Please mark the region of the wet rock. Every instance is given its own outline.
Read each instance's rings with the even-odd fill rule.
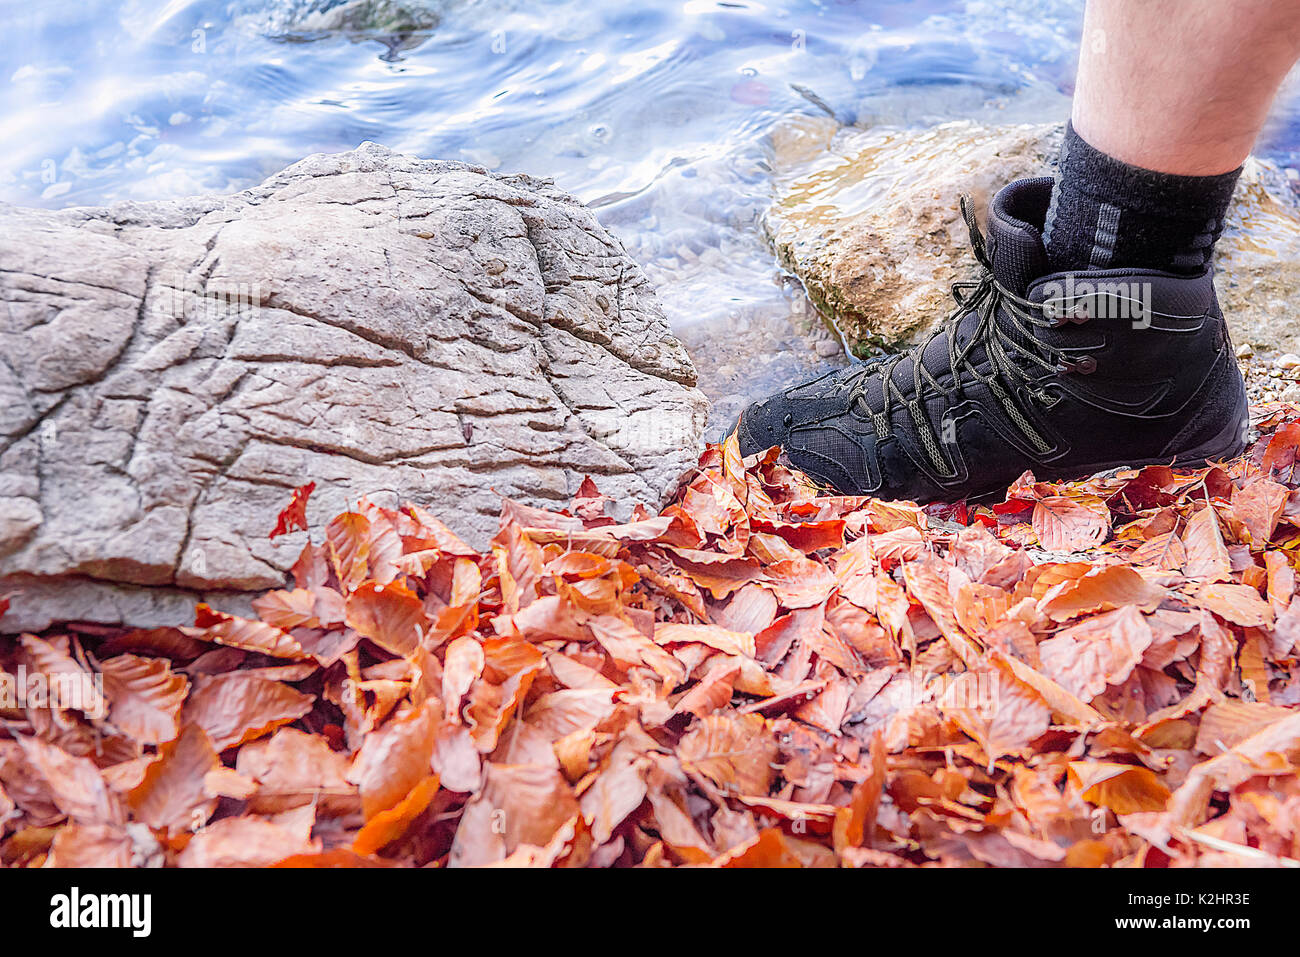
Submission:
[[[565,503],[586,473],[617,499],[660,505],[695,458],[707,412],[688,353],[670,333],[644,275],[583,205],[547,183],[455,163],[418,160],[370,144],[350,153],[312,156],[236,196],[50,211],[0,206],[0,594],[14,595],[0,630],[41,627],[54,618],[154,625],[188,620],[197,594],[236,609],[254,591],[279,586],[306,538],[302,532],[272,541],[267,534],[294,486],[317,481],[307,514],[314,528],[366,494],[386,505],[405,498],[427,506],[480,546],[495,530],[502,496],[553,507]]]
[[[373,32],[387,34],[399,34],[432,29],[438,25],[440,17],[436,9],[426,2],[412,2],[408,0],[351,0],[331,8],[317,15],[316,28],[350,33],[359,32]]]
[[[1051,173],[1063,130],[1057,123],[984,127],[963,120],[916,131],[885,128],[839,130],[822,152],[812,149],[825,131],[804,129],[785,135],[776,156],[777,192],[764,224],[782,264],[801,279],[811,298],[837,324],[855,350],[908,346],[951,311],[950,283],[970,276],[975,266],[957,204],[961,193],[970,193],[982,214],[992,194],[1009,180]],[[1300,313],[1290,307],[1300,275],[1300,211],[1285,176],[1272,164],[1251,158],[1246,164],[1218,251],[1217,288],[1235,340],[1257,352],[1300,352]]]
[[[778,152],[777,196],[765,219],[765,227],[783,265],[799,277],[813,302],[834,320],[854,348],[903,345],[919,338],[934,320],[949,311],[949,284],[969,271],[968,245],[957,205],[959,194],[969,192],[981,208],[1004,181],[1044,171],[1060,140],[1052,127],[1016,126],[992,131],[963,121],[920,131],[842,129],[813,159],[781,165],[781,155],[797,157],[818,139],[813,130],[794,140],[795,147]]]
[[[344,37],[351,42],[380,42],[389,49],[380,58],[389,61],[400,61],[402,52],[416,48],[432,37],[450,8],[456,6],[456,0],[293,0],[287,3],[276,4],[248,15],[256,32],[275,39],[293,41],[330,36]]]
[[[448,5],[427,0],[299,0],[295,3],[279,6],[267,12],[276,18],[268,22],[265,32],[282,35],[326,33],[341,33],[349,35],[400,35],[433,30],[441,20],[440,8]]]

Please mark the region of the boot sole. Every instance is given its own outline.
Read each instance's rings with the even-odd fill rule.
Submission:
[[[1241,435],[1240,423],[1243,418],[1236,418],[1210,439],[1193,448],[1172,456],[1122,460],[1085,466],[1077,470],[1059,474],[1053,481],[1074,481],[1112,470],[1138,468],[1155,465],[1165,465],[1178,468],[1200,468],[1238,456],[1246,449],[1247,445]],[[967,501],[981,501],[1004,492],[1008,486],[1001,486],[975,496],[968,497]],[[1248,406],[1243,402],[1244,409],[1240,412],[1248,422]]]

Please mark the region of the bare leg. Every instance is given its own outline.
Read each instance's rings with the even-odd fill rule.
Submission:
[[[1072,121],[1077,132],[1095,148],[1131,165],[1166,173],[1199,176],[1219,174],[1238,168],[1247,156],[1265,120],[1272,99],[1292,65],[1300,58],[1300,0],[1087,0]]]

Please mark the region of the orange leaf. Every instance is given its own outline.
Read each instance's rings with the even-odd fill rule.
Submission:
[[[1068,772],[1071,780],[1079,790],[1083,799],[1097,806],[1107,808],[1120,815],[1152,811],[1164,811],[1171,794],[1169,789],[1154,772],[1145,767],[1097,761],[1071,761],[1068,766]]]
[[[173,673],[167,661],[160,658],[143,658],[129,653],[104,660],[101,664],[105,693],[110,705],[109,717],[114,724],[143,744],[157,745],[172,740],[178,735],[180,711],[189,689],[189,681],[185,676]]]
[[[1107,685],[1118,685],[1127,680],[1154,639],[1152,630],[1136,607],[1127,607],[1090,618],[1043,641],[1038,646],[1044,674],[1083,702],[1090,701],[1105,690]]]
[[[266,593],[253,600],[252,606],[262,621],[275,628],[286,630],[301,626],[310,627],[319,627],[320,623],[316,616],[317,594],[309,589],[299,588],[292,590],[279,590]]]
[[[691,713],[698,717],[704,717],[717,711],[726,706],[731,700],[735,680],[741,669],[739,661],[718,655],[705,674],[695,686],[678,700],[675,709],[677,713]]]
[[[712,862],[712,866],[722,868],[803,868],[803,860],[788,847],[786,836],[778,829],[766,828],[755,837],[721,855]]]
[[[292,636],[280,629],[261,622],[238,617],[214,610],[205,603],[198,603],[195,613],[195,626],[204,630],[199,637],[221,644],[273,657],[303,660],[311,658]]]
[[[1244,585],[1216,582],[1200,585],[1194,592],[1195,600],[1203,607],[1229,622],[1243,626],[1272,627],[1274,622],[1273,610],[1254,588]]]
[[[331,563],[344,592],[352,591],[366,579],[371,545],[371,523],[363,514],[349,511],[334,518],[326,527],[326,546]]]
[[[1153,611],[1161,604],[1166,594],[1165,589],[1148,581],[1132,568],[1121,564],[1092,569],[1080,577],[1069,579],[1050,589],[1039,603],[1040,608],[1055,621],[1066,621],[1079,616],[1126,606],[1134,606],[1146,611]]]
[[[1032,523],[1042,547],[1050,551],[1071,552],[1095,547],[1105,541],[1111,530],[1110,512],[1103,501],[1095,496],[1086,496],[1078,498],[1062,496],[1045,496],[1034,504]]]
[[[1213,506],[1207,504],[1192,517],[1183,532],[1183,541],[1187,558],[1183,570],[1189,578],[1215,580],[1227,578],[1231,571],[1231,561],[1223,539],[1217,514]]]
[[[311,710],[314,696],[304,694],[281,682],[253,675],[234,672],[226,675],[204,676],[199,678],[183,709],[182,720],[195,722],[207,732],[218,752],[261,736],[284,724],[302,717]]]
[[[217,805],[216,795],[209,793],[205,786],[206,774],[220,766],[217,754],[207,734],[196,724],[187,724],[177,740],[161,746],[158,760],[149,765],[140,784],[129,793],[128,802],[138,818],[158,830],[196,831],[206,824]]]
[[[414,650],[421,636],[429,632],[431,624],[422,601],[416,594],[399,582],[392,582],[382,585],[366,581],[346,597],[346,623],[360,634],[388,652],[402,657],[409,656]]]
[[[754,636],[740,632],[733,632],[717,626],[670,623],[656,626],[654,638],[657,643],[662,645],[697,642],[708,646],[729,655],[741,655],[753,658],[755,654]]]
[[[352,848],[357,854],[368,855],[375,853],[388,844],[404,835],[411,825],[426,809],[438,791],[439,779],[437,775],[431,775],[421,781],[397,804],[391,808],[378,813],[369,819],[354,839]]]
[[[836,584],[835,577],[825,565],[813,559],[800,558],[784,560],[769,565],[765,571],[765,581],[786,608],[793,609],[808,607],[822,603]]]
[[[766,795],[773,776],[772,762],[776,754],[776,746],[761,715],[736,716],[712,715],[699,720],[678,743],[677,753],[685,770],[701,773],[719,787],[737,794]]]
[[[438,701],[432,698],[367,735],[355,759],[347,778],[360,786],[364,816],[368,821],[381,812],[394,807],[430,774],[432,757],[439,725],[436,709]]]

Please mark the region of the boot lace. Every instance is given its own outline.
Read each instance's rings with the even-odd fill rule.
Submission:
[[[972,249],[981,269],[979,279],[953,283],[951,288],[956,307],[951,315],[910,351],[867,362],[849,378],[850,401],[868,415],[879,439],[891,436],[891,416],[896,402],[908,408],[928,456],[939,473],[949,477],[956,472],[942,452],[939,441],[923,407],[929,394],[960,402],[968,386],[978,381],[987,387],[1002,406],[1010,420],[1038,452],[1045,453],[1052,447],[1033,426],[1009,393],[1022,384],[1040,404],[1048,407],[1056,400],[1035,387],[1037,381],[1024,364],[1053,373],[1070,371],[1062,354],[1040,343],[1034,330],[1059,325],[1046,315],[1045,307],[1018,296],[996,280],[983,233],[979,228],[969,196],[961,197],[961,212],[969,231]],[[936,338],[947,334],[949,385],[944,385],[921,361],[926,349]],[[894,380],[894,370],[909,355],[912,360],[912,388],[910,397]],[[868,380],[878,375],[882,381],[883,408],[873,410],[867,400]],[[967,342],[958,344],[958,327],[963,318],[975,311],[978,320]],[[989,371],[982,371],[972,357],[981,346],[988,359]],[[999,310],[1008,322],[998,322]]]

